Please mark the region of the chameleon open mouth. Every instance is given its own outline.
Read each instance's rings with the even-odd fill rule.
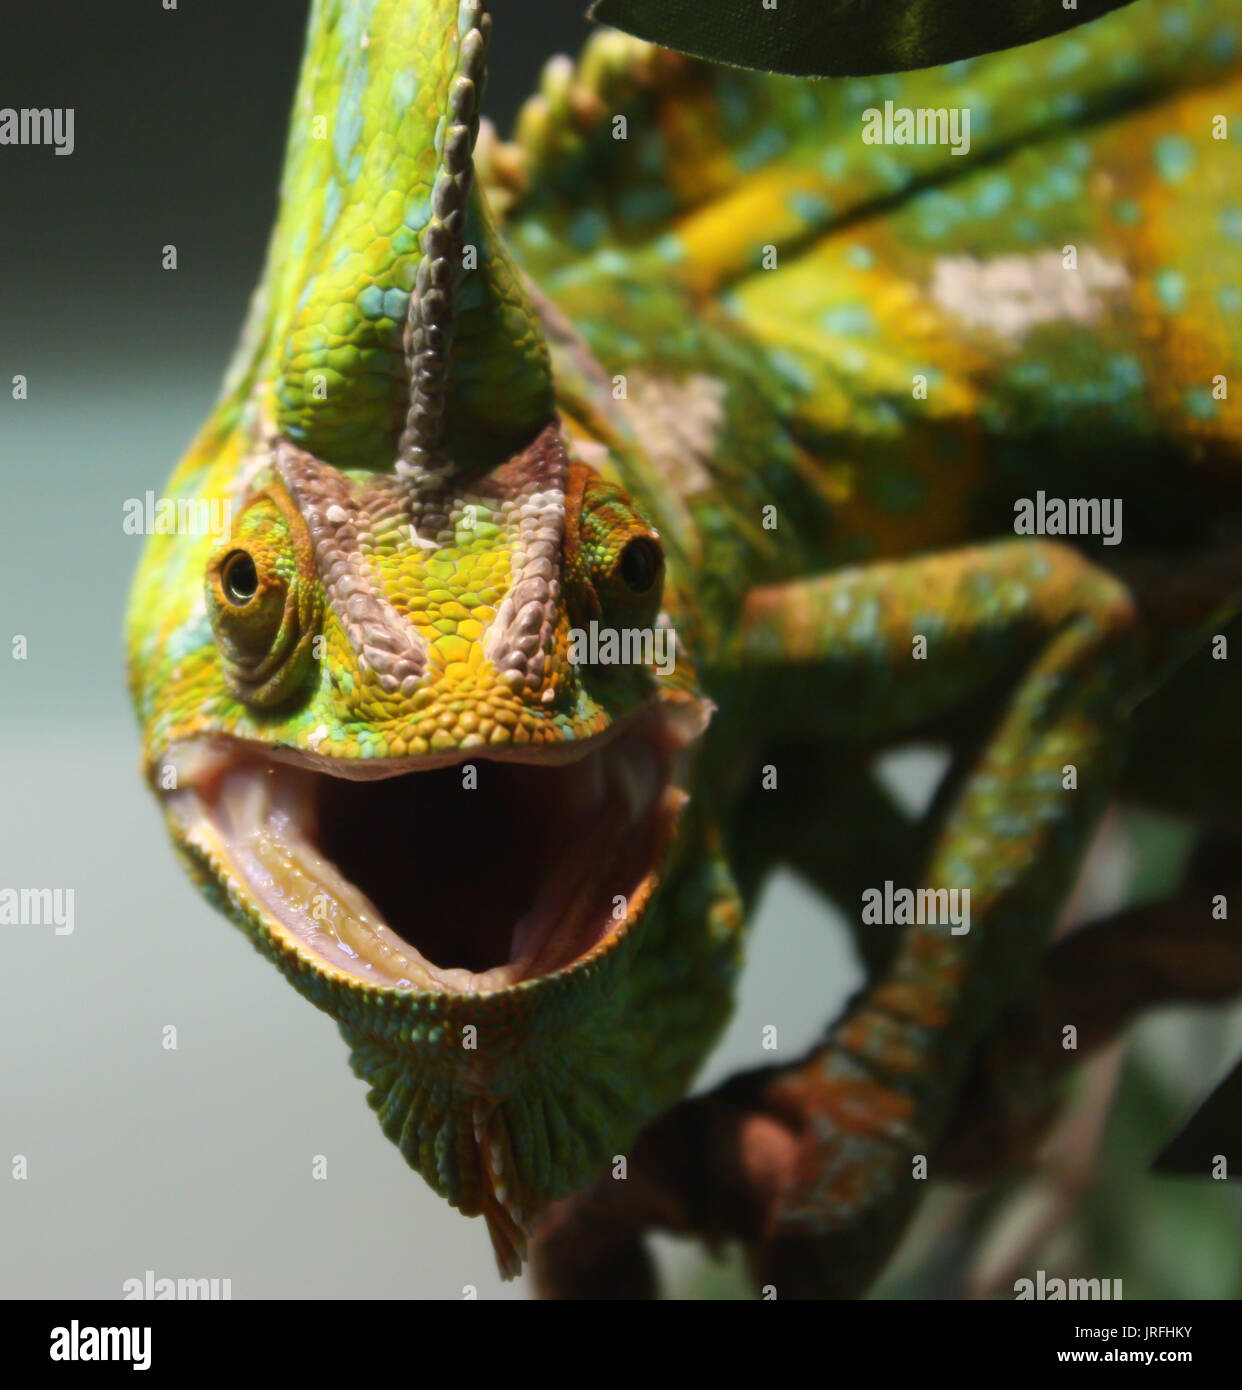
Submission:
[[[502,989],[554,973],[615,943],[641,912],[665,860],[685,795],[677,784],[678,753],[687,740],[677,722],[655,709],[634,717],[609,736],[565,747],[554,764],[471,756],[423,771],[417,763],[274,756],[253,744],[221,740],[177,749],[178,789],[166,794],[181,836],[277,939],[329,972],[381,987],[467,993]]]

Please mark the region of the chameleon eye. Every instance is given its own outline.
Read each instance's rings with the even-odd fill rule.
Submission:
[[[578,461],[571,461],[566,496],[566,579],[571,607],[583,622],[593,618],[628,628],[650,627],[656,620],[663,592],[665,560],[661,539],[623,490]]]
[[[311,646],[323,613],[306,526],[287,497],[274,491],[260,493],[238,516],[228,546],[209,562],[206,578],[207,602],[225,681],[232,694],[250,705],[269,708],[289,700],[304,682],[310,667]]]
[[[640,536],[629,541],[622,549],[617,568],[621,579],[631,593],[638,597],[643,597],[650,593],[661,576],[663,567],[663,555],[657,539],[650,536]]]
[[[259,576],[253,559],[246,551],[234,550],[227,555],[221,564],[220,571],[222,591],[229,602],[243,608],[259,590]]]

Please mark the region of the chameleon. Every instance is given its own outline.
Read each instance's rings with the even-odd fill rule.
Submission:
[[[335,1020],[384,1133],[439,1195],[487,1224],[503,1275],[534,1255],[551,1291],[606,1290],[635,1254],[627,1232],[594,1265],[564,1215],[628,1187],[609,1170],[677,1125],[682,1223],[712,1238],[743,1238],[757,1279],[786,1296],[860,1294],[883,1266],[925,1190],[914,1169],[952,1148],[981,1057],[1031,1006],[1053,928],[1102,810],[1117,797],[1143,798],[1191,817],[1205,842],[1237,826],[1237,663],[1212,657],[1230,636],[1240,588],[1242,18],[1226,0],[1144,0],[1065,35],[937,68],[813,82],[710,63],[602,29],[577,60],[553,59],[507,141],[479,116],[493,23],[483,0],[313,0],[268,260],[216,407],[166,486],[169,500],[225,508],[228,534],[152,534],[127,610],[128,669],[148,779],[189,876],[304,996]],[[797,868],[850,918],[868,980],[811,1052],[684,1099],[730,1012],[755,896],[778,863]],[[1137,924],[1105,922],[1123,954],[1092,956],[1070,1017],[1055,1010],[1013,1067],[1021,1091],[1053,1032],[1124,995]],[[904,812],[874,773],[881,750],[930,737],[950,750],[949,772],[926,813]],[[886,885],[968,894],[969,930],[929,920],[862,923],[859,898]],[[971,113],[967,145],[866,142],[861,130],[884,108]],[[1084,497],[1117,500],[1121,542],[1016,524],[1024,505]],[[1239,943],[1222,924],[1201,998],[1238,992]],[[729,1118],[686,1139],[685,1116]]]

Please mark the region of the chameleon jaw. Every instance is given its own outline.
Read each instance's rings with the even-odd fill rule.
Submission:
[[[560,972],[613,948],[641,915],[667,855],[685,797],[676,766],[689,731],[654,707],[602,737],[582,742],[577,756],[547,765],[462,754],[457,764],[410,771],[410,760],[397,761],[386,775],[372,762],[363,781],[354,767],[334,769],[330,761],[272,757],[262,746],[231,740],[206,740],[178,746],[170,760],[178,767],[177,789],[164,794],[176,835],[200,858],[247,915],[323,975],[384,990],[471,994],[501,991]]]

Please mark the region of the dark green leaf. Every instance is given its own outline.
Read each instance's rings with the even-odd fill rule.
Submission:
[[[767,0],[717,0],[595,0],[590,17],[666,47],[736,66],[804,76],[867,75],[935,65],[1034,41],[1097,18],[1132,0],[1078,0],[1075,8],[1066,9],[1062,0]]]

